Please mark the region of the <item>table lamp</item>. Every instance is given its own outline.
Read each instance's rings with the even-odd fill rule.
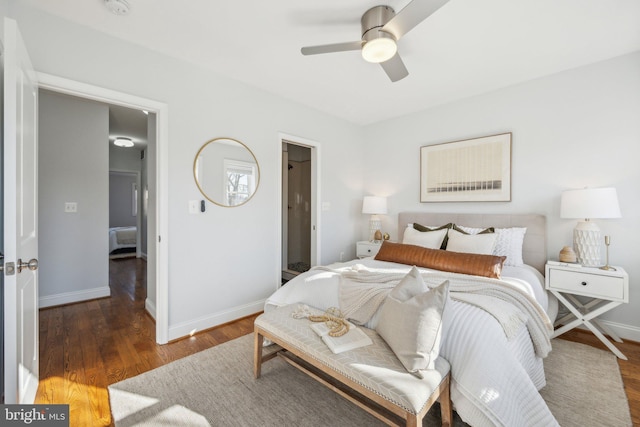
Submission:
[[[577,258],[577,262],[585,266],[601,266],[600,251],[601,240],[599,227],[591,219],[621,218],[621,215],[615,188],[588,188],[576,190],[567,190],[562,193],[560,218],[581,218],[574,230],[573,237],[573,243]]]
[[[387,200],[385,197],[365,196],[363,200],[362,214],[371,214],[370,223],[370,233],[369,240],[372,242],[382,240],[375,238],[376,231],[380,232],[381,228],[381,222],[377,215],[387,214]]]

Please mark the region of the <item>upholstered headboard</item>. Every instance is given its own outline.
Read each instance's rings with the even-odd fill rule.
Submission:
[[[399,236],[398,241],[402,242],[404,230],[409,223],[417,223],[427,226],[439,226],[451,222],[464,226],[485,228],[490,227],[500,228],[519,227],[526,227],[527,229],[524,240],[523,249],[523,259],[525,263],[532,266],[544,274],[545,264],[547,260],[546,223],[546,216],[537,214],[473,214],[422,212],[399,212],[398,217],[398,230]]]

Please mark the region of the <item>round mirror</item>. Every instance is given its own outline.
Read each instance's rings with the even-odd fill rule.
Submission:
[[[194,162],[194,178],[199,189],[208,200],[220,206],[229,207],[243,205],[254,195],[259,183],[259,168],[256,158],[246,145],[236,140],[229,138],[216,138],[205,143],[197,153]]]

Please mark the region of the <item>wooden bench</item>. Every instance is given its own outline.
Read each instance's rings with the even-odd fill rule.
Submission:
[[[421,379],[407,372],[393,352],[379,335],[373,330],[362,328],[372,340],[374,344],[335,355],[310,328],[308,319],[294,319],[291,314],[297,306],[289,305],[262,314],[256,319],[254,327],[254,376],[260,378],[262,363],[278,356],[382,421],[389,425],[422,426],[422,420],[434,403],[439,400],[443,426],[450,426],[452,422],[452,411],[450,397],[450,367],[448,362],[442,358],[436,359],[436,367]],[[276,347],[266,351],[262,346],[265,338],[275,343]],[[312,309],[312,314],[323,314],[318,310]]]

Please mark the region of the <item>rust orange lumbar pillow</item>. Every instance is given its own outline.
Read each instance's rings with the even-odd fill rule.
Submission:
[[[437,249],[431,249],[413,245],[395,243],[384,241],[375,258],[377,260],[393,262],[421,267],[430,268],[443,271],[487,277],[492,278],[500,278],[502,267],[506,257],[500,256],[454,252]]]

